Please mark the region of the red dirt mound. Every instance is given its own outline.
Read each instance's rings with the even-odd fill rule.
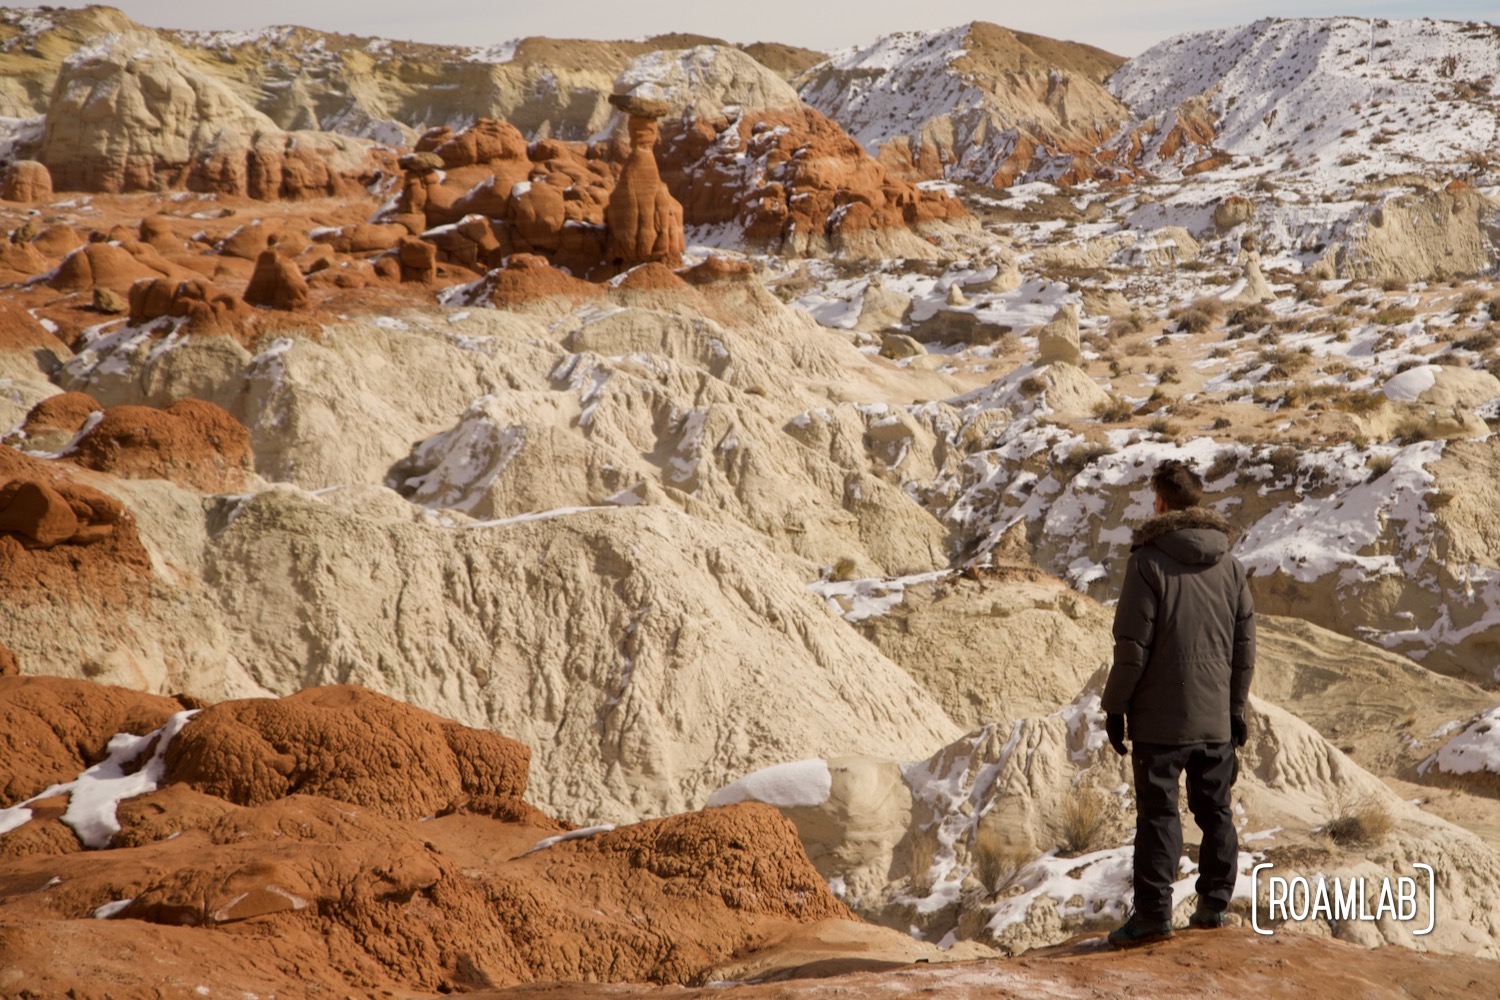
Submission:
[[[41,441],[67,443],[83,427],[90,415],[103,409],[99,403],[86,393],[73,391],[61,393],[40,401],[28,412],[22,427],[28,441],[35,443]]]
[[[6,764],[0,771],[0,807],[8,806],[38,794],[50,785],[74,779],[81,771],[105,758],[106,742],[117,733],[145,734],[160,727],[183,706],[173,699],[88,682],[54,677],[10,677],[0,677],[0,757]]]
[[[681,291],[687,287],[687,282],[664,263],[652,262],[636,266],[621,276],[613,286],[618,289],[640,291]]]
[[[557,297],[576,302],[602,297],[605,293],[602,286],[573,277],[564,271],[553,267],[542,257],[529,254],[515,254],[508,259],[505,267],[491,272],[486,278],[476,299],[489,302],[499,308],[510,308],[534,301]]]
[[[222,492],[242,486],[252,458],[249,431],[218,405],[197,399],[183,399],[160,410],[151,407],[126,405],[108,409],[98,424],[78,441],[75,451],[66,457],[84,467],[129,478],[163,478],[202,492]]]
[[[172,746],[168,756],[168,779],[242,805],[260,805],[296,792],[356,803],[397,820],[431,816],[464,795],[519,799],[525,792],[530,753],[524,745],[495,734],[467,728],[359,687],[327,687],[304,691],[285,699],[226,702],[204,711]]]
[[[0,677],[17,676],[21,672],[18,658],[14,652],[2,643],[0,643]]]

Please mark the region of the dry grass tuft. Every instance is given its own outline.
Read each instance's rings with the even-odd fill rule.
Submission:
[[[1022,846],[1012,842],[993,826],[980,823],[973,850],[974,873],[989,892],[998,893],[1013,881],[1020,872],[1032,859],[1031,853]]]
[[[1367,799],[1355,804],[1341,803],[1338,814],[1329,820],[1323,831],[1333,842],[1342,846],[1366,846],[1380,843],[1386,838],[1394,827],[1394,818],[1386,804],[1373,799]]]
[[[1116,451],[1114,447],[1104,442],[1086,441],[1071,449],[1058,464],[1061,470],[1070,476],[1076,476],[1099,459]]]
[[[1064,802],[1060,817],[1062,828],[1064,853],[1077,856],[1097,849],[1104,833],[1108,814],[1108,803],[1104,796],[1095,789],[1074,787],[1072,796]]]
[[[1098,404],[1093,411],[1095,418],[1108,423],[1119,423],[1129,420],[1134,414],[1134,409],[1128,401],[1117,397],[1111,397],[1109,401]]]

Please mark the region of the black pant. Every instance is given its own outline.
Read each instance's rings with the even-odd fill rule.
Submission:
[[[1178,806],[1179,775],[1186,770],[1189,808],[1203,835],[1196,889],[1202,904],[1209,909],[1226,910],[1236,883],[1238,844],[1230,807],[1230,791],[1237,774],[1237,759],[1231,743],[1197,744],[1182,746],[1133,743],[1132,753],[1137,813],[1133,881],[1136,913],[1149,920],[1169,921],[1172,910],[1172,883],[1177,879],[1182,848],[1181,822]]]

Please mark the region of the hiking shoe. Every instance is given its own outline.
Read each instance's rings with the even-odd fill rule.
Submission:
[[[1172,928],[1170,920],[1151,920],[1137,913],[1131,916],[1129,920],[1108,935],[1108,943],[1116,948],[1124,948],[1169,939],[1172,935]]]
[[[1203,930],[1218,929],[1226,926],[1226,915],[1224,911],[1209,909],[1200,903],[1195,909],[1189,918],[1189,927]]]

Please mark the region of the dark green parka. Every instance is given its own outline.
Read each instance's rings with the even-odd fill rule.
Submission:
[[[1127,715],[1130,741],[1174,745],[1229,742],[1231,715],[1244,715],[1255,661],[1254,609],[1245,568],[1229,551],[1234,528],[1216,511],[1197,506],[1156,516],[1136,529],[1115,616],[1113,664],[1101,699],[1104,712]]]

